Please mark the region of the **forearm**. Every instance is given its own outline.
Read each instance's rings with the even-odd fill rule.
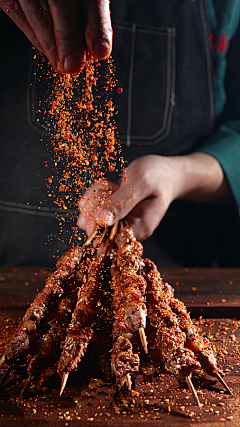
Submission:
[[[99,183],[98,187],[89,189],[85,198],[80,201],[81,213],[78,223],[81,228],[88,229],[89,224],[106,224],[110,226],[113,222],[126,217],[138,240],[142,241],[151,235],[166,213],[171,203],[177,199],[186,199],[201,202],[217,202],[231,200],[231,191],[219,162],[211,155],[199,152],[188,155],[170,157],[155,155],[144,156],[136,159],[129,164],[126,174],[127,178],[122,180],[115,188],[113,192],[109,192],[105,204],[97,206],[98,202],[106,192],[103,184]],[[88,202],[89,198],[91,202],[91,208]]]
[[[173,199],[183,199],[201,202],[213,202],[217,203],[222,202],[226,202],[234,198],[223,170],[218,161],[212,156],[208,154],[200,152],[196,152],[188,155],[180,156],[176,156],[168,159],[172,164],[172,168],[176,170],[176,177],[175,188],[173,196]]]

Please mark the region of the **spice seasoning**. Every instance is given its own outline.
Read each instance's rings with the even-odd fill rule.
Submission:
[[[112,58],[105,61],[89,61],[82,73],[74,75],[66,74],[53,74],[54,88],[51,95],[46,101],[44,128],[45,133],[50,133],[50,138],[48,148],[52,153],[51,164],[47,163],[51,174],[46,180],[46,185],[48,189],[48,194],[59,209],[64,209],[69,218],[78,208],[79,199],[83,196],[84,190],[101,179],[106,182],[105,176],[107,171],[116,172],[120,175],[125,175],[125,162],[121,154],[121,146],[117,136],[116,124],[114,118],[117,112],[111,97],[114,90],[122,94],[123,88],[116,88],[115,69]],[[69,241],[73,241],[73,237],[79,240],[78,227],[72,227]],[[63,232],[64,223],[60,214],[56,216],[59,218],[60,233]]]

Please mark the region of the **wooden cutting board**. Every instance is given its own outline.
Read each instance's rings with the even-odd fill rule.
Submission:
[[[17,407],[15,403],[26,378],[26,371],[22,370],[16,375],[11,374],[5,386],[0,389],[0,425],[4,427],[23,426],[41,426],[45,425],[73,427],[78,426],[143,426],[176,426],[180,425],[217,426],[221,425],[240,426],[240,312],[239,308],[240,292],[240,269],[174,269],[162,268],[161,273],[164,280],[169,282],[175,289],[176,296],[184,301],[196,319],[203,315],[197,322],[203,333],[210,337],[217,350],[219,364],[226,373],[225,379],[233,391],[233,396],[227,395],[220,383],[213,378],[200,374],[194,376],[193,381],[201,402],[204,404],[200,410],[195,404],[191,394],[186,387],[180,387],[176,379],[162,370],[157,374],[150,361],[142,355],[142,371],[136,376],[134,389],[132,393],[125,391],[118,395],[108,373],[101,371],[95,358],[95,347],[101,340],[101,333],[89,350],[79,368],[71,374],[64,394],[59,398],[60,379],[53,369],[42,376],[38,384],[32,384],[23,402]],[[38,290],[42,289],[45,279],[54,270],[37,267],[0,267],[0,332],[1,350],[10,338],[24,311],[34,298]],[[5,371],[3,365],[1,372]]]
[[[199,315],[219,317],[237,317],[240,310],[240,269],[222,269],[200,268],[183,269],[181,268],[162,268],[161,273],[164,281],[168,282],[174,287],[176,297],[181,299],[189,308],[193,316],[199,317]],[[6,309],[18,313],[17,309],[24,311],[32,301],[36,295],[38,290],[43,288],[45,280],[54,270],[53,268],[29,267],[0,267],[0,310]]]
[[[124,391],[118,395],[111,378],[104,378],[104,373],[100,371],[94,358],[94,352],[93,345],[89,350],[79,368],[71,374],[66,388],[63,395],[59,398],[60,380],[54,369],[43,375],[38,383],[33,383],[20,405],[16,407],[16,399],[19,395],[26,378],[26,373],[23,369],[16,375],[11,374],[5,386],[1,388],[0,401],[0,425],[5,427],[22,426],[67,426],[71,427],[80,426],[126,426],[130,427],[184,426],[196,425],[201,426],[217,426],[221,425],[234,426],[240,425],[240,321],[229,319],[203,319],[197,322],[203,333],[208,335],[217,350],[219,365],[226,374],[225,379],[233,392],[233,396],[229,396],[217,380],[201,373],[193,375],[193,382],[203,406],[199,409],[186,385],[180,387],[176,378],[161,370],[158,375],[147,358],[142,357],[142,372],[136,375],[134,388],[133,392]],[[3,345],[9,338],[18,319],[0,318],[0,339]]]

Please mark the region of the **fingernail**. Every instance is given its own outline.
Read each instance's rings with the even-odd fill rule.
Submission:
[[[64,58],[63,68],[65,73],[71,73],[76,72],[77,67],[78,63],[78,61],[75,55],[69,55]]]
[[[110,55],[111,51],[111,42],[110,44],[109,40],[102,39],[95,41],[93,48],[94,57],[97,59],[104,59],[108,57]]]
[[[102,210],[98,215],[97,219],[96,217],[97,222],[101,225],[101,224],[105,225],[110,226],[113,224],[114,220],[114,216],[113,212],[106,210]]]
[[[86,55],[85,53],[81,59],[79,56],[79,54],[72,54],[65,57],[63,63],[63,71],[66,73],[78,73],[82,71],[85,65],[85,61]]]

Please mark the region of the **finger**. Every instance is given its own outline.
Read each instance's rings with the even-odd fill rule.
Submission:
[[[19,0],[19,2],[28,22],[39,42],[41,46],[42,50],[47,57],[54,69],[57,70],[58,66],[58,57],[56,43],[54,33],[52,16],[48,5],[45,0],[32,0],[28,1],[24,0]]]
[[[48,2],[52,16],[54,25],[54,32],[56,40],[58,56],[60,63],[60,69],[58,70],[68,73],[76,73],[81,71],[84,66],[86,59],[86,50],[83,30],[81,22],[82,18],[81,13],[82,15],[81,2],[78,0],[48,0]]]
[[[81,210],[89,211],[89,208],[93,209],[97,207],[99,205],[101,205],[107,200],[108,196],[112,194],[112,192],[116,190],[119,186],[117,183],[109,180],[103,180],[96,182],[92,185],[86,191],[82,196],[79,201],[79,206]]]
[[[78,220],[78,226],[86,231],[95,227],[96,223],[96,217],[98,225],[103,222],[99,220],[99,216],[101,219],[102,206],[108,206],[110,211],[109,203],[108,203],[112,192],[116,190],[119,186],[116,182],[110,181],[103,181],[95,183],[88,189],[82,197],[79,202],[80,214]]]
[[[127,217],[128,222],[132,229],[137,240],[142,241],[146,239],[151,236],[160,223],[165,214],[167,209],[160,201],[158,197],[153,197],[144,200],[137,204]]]
[[[101,182],[96,182],[88,188],[82,196],[79,201],[79,207],[83,209],[86,208],[87,210],[88,206],[94,207],[92,206],[97,206],[99,202],[99,196],[108,190],[108,186],[107,181],[99,181]]]
[[[85,37],[88,51],[93,58],[101,60],[107,58],[111,54],[112,46],[112,33],[111,18],[110,13],[109,0],[85,0],[85,4],[87,7],[87,25],[85,33]]]
[[[96,227],[96,221],[94,221],[91,217],[91,219],[89,218],[87,219],[81,215],[80,215],[77,222],[79,228],[85,231],[89,237],[92,234]]]
[[[4,1],[0,1],[0,6],[4,11],[14,22],[19,28],[27,37],[32,44],[41,52],[44,53],[41,45],[28,22],[24,13],[18,1],[16,0],[10,1],[6,0]]]
[[[149,196],[146,189],[143,186],[136,184],[134,177],[133,179],[129,178],[125,183],[124,179],[117,190],[113,194],[109,196],[109,203],[102,206],[101,213],[96,213],[95,217],[97,222],[101,225],[111,226],[115,221],[120,220],[127,216],[134,208],[136,205]]]

